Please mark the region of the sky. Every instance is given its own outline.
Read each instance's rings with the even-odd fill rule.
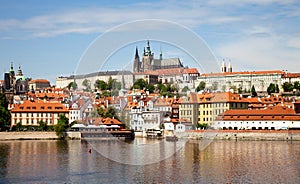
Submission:
[[[82,58],[88,49],[99,37],[115,27],[133,21],[153,19],[173,22],[186,28],[198,35],[212,52],[218,64],[224,60],[231,63],[234,71],[275,70],[286,70],[290,72],[300,72],[300,3],[296,0],[241,0],[173,1],[129,1],[125,0],[113,1],[85,1],[67,0],[63,1],[57,0],[48,1],[30,0],[0,0],[0,75],[3,76],[9,69],[12,62],[16,71],[20,64],[25,76],[34,79],[42,78],[50,80],[51,84],[55,84],[55,78],[61,76],[68,76],[75,73]],[[137,45],[141,56],[148,37],[144,39],[133,43],[129,43],[122,48],[113,53],[104,66],[95,66],[93,72],[101,70],[120,70],[121,63],[127,63],[132,62]],[[184,48],[178,48],[171,44],[155,42],[150,40],[151,47],[157,59],[161,48],[165,58],[172,57],[179,57],[184,64],[193,66],[193,58],[183,51]],[[152,31],[146,26],[140,26],[140,31]],[[159,29],[159,27],[153,27],[150,29]]]

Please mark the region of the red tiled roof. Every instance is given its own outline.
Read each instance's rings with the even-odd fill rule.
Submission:
[[[44,79],[34,79],[36,80],[31,80],[28,82],[29,84],[34,83],[49,83],[50,85],[50,82],[48,80]]]
[[[300,73],[284,73],[282,77],[285,78],[300,78]]]
[[[69,112],[63,104],[56,102],[45,102],[41,100],[42,101],[34,101],[24,100],[22,104],[15,104],[13,109],[11,111],[12,113],[17,112]]]
[[[275,74],[284,74],[284,72],[280,70],[270,70],[268,71],[252,71],[236,72],[232,72],[216,73],[207,73],[199,75],[202,77],[215,76],[222,76],[239,75],[258,75]]]
[[[216,120],[226,120],[241,121],[248,120],[246,121],[257,120],[262,120],[260,121],[269,120],[295,120],[300,121],[300,115],[297,115],[294,109],[283,106],[275,106],[273,107],[269,107],[265,109],[258,109],[250,110],[252,109],[243,110],[239,109],[229,110],[226,111],[222,114],[218,116]]]

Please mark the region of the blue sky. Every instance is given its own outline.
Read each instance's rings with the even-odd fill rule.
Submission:
[[[18,1],[10,0],[4,1],[0,0],[0,69],[0,75],[9,70],[10,63],[14,62],[15,70],[20,64],[25,75],[34,79],[43,78],[50,80],[53,85],[56,77],[63,75],[69,75],[75,72],[81,57],[92,42],[102,34],[111,28],[127,22],[146,19],[157,19],[175,22],[190,29],[203,39],[216,57],[218,64],[224,58],[231,61],[234,71],[271,70],[276,69],[294,72],[300,72],[299,62],[300,56],[300,4],[295,0],[227,0],[189,1],[185,2],[181,1],[78,1],[48,1],[30,0]],[[140,42],[125,47],[118,53],[114,53],[109,64],[101,69],[110,70],[119,69],[119,62],[130,62],[133,58],[136,44],[141,52],[143,47],[146,43]],[[161,46],[165,57],[180,57],[183,62],[188,64],[192,62],[190,57],[178,49],[168,45],[154,42],[152,48],[157,55]],[[94,70],[99,70],[98,65]]]

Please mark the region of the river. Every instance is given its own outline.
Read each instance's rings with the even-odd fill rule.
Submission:
[[[93,141],[77,140],[65,141],[47,140],[40,140],[4,141],[0,142],[0,183],[120,183],[298,183],[300,180],[300,142],[278,141],[214,141],[204,147],[200,145],[201,141],[190,141],[179,144],[171,142],[163,143],[168,145],[161,144],[160,140],[152,140],[137,138],[132,142],[126,143],[122,141],[110,140]],[[170,148],[173,152],[167,152]],[[146,148],[150,144],[150,149]]]

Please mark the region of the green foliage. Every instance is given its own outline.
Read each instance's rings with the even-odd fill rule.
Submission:
[[[116,81],[116,79],[112,79],[112,77],[110,77],[107,83],[107,90],[109,90],[113,89],[114,86],[113,86]]]
[[[197,128],[203,129],[207,129],[208,128],[208,124],[206,123],[201,123],[203,124],[198,123],[197,126]]]
[[[147,81],[144,81],[146,80],[139,78],[141,79],[137,79],[134,83],[132,88],[135,89],[142,89],[140,90],[145,89],[146,89],[147,85],[148,85]]]
[[[90,91],[91,89],[91,84],[90,80],[86,79],[82,82],[82,84],[85,88],[86,91]]]
[[[8,101],[4,93],[1,93],[0,96],[0,128],[3,129],[5,127],[9,127],[10,125],[10,118],[11,120],[10,111],[8,109],[9,102]]]
[[[55,129],[56,135],[60,138],[64,138],[64,133],[67,129],[68,127],[69,129],[69,119],[64,115],[60,115],[59,118],[58,122],[54,127],[54,131]]]
[[[155,86],[152,84],[148,84],[146,88],[147,91],[148,89],[149,93],[153,93],[154,89],[155,91]]]
[[[98,108],[97,111],[97,115],[94,115],[94,116],[106,118],[108,117],[110,118],[114,118],[119,120],[119,118],[114,107],[112,106],[110,106],[106,109],[105,109],[102,107]]]
[[[188,87],[189,86],[185,86],[182,90],[182,92],[186,92],[190,90]]]
[[[271,83],[270,83],[269,87],[267,89],[268,94],[270,95],[271,93],[275,93],[275,84]]]
[[[77,89],[77,83],[75,82],[70,82],[67,87],[70,91],[71,87],[73,90]]]
[[[196,90],[198,92],[205,89],[206,85],[206,83],[202,81],[201,81],[197,87]]]
[[[100,90],[106,90],[108,85],[107,84],[105,81],[97,79],[95,82],[94,86],[96,87],[94,88],[98,88]]]
[[[38,129],[42,131],[47,131],[47,124],[45,122],[41,121],[37,122],[39,123],[39,128]]]
[[[293,85],[294,89],[298,90],[299,92],[300,88],[300,84],[299,81],[295,81]]]
[[[282,87],[285,93],[286,92],[291,92],[294,88],[293,84],[289,83],[290,82],[285,82],[282,86]]]
[[[252,86],[251,91],[251,93],[253,97],[257,97],[257,93],[255,88],[253,84]]]

